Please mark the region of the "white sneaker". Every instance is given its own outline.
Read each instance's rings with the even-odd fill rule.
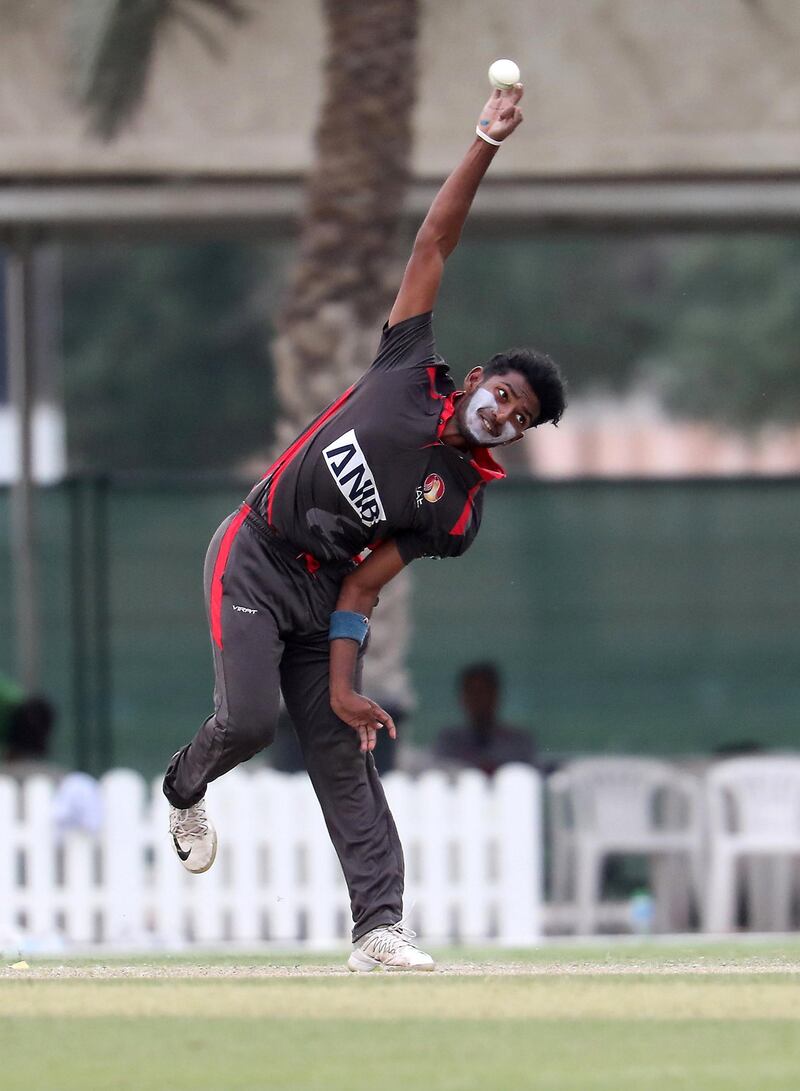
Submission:
[[[411,942],[417,933],[405,927],[402,921],[393,925],[378,927],[369,932],[357,942],[348,960],[348,969],[353,972],[369,972],[382,967],[394,970],[432,971],[436,966],[431,956],[421,950]]]
[[[193,873],[204,873],[213,865],[217,850],[217,833],[207,817],[204,798],[197,803],[187,809],[181,809],[170,806],[169,827],[175,851],[184,868]]]

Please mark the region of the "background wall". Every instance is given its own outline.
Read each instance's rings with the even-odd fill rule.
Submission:
[[[526,124],[492,170],[496,175],[559,176],[725,172],[795,173],[800,157],[800,8],[794,0],[509,0],[488,6],[477,0],[423,0],[415,164],[418,175],[438,175],[448,170],[464,145],[487,87],[485,71],[493,58],[511,55],[520,63],[527,89]],[[200,174],[282,177],[307,171],[321,87],[323,28],[316,0],[277,0],[252,4],[246,24],[218,28],[224,56],[218,60],[185,25],[173,26],[159,48],[142,113],[112,146],[86,136],[86,121],[76,107],[75,43],[83,31],[71,4],[34,0],[0,0],[0,177]]]

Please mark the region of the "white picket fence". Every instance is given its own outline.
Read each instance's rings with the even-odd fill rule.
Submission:
[[[189,876],[175,859],[167,829],[167,805],[158,782],[150,786],[136,773],[118,769],[102,780],[104,820],[98,836],[74,831],[60,837],[52,820],[52,783],[41,777],[30,778],[21,789],[8,778],[0,778],[0,949],[19,939],[41,950],[101,945],[119,948],[209,946],[232,943],[254,947],[266,941],[324,949],[347,939],[351,925],[347,890],[307,776],[236,770],[209,787],[207,801],[221,841],[217,861],[206,875]],[[508,766],[491,779],[468,770],[451,779],[436,771],[415,779],[396,772],[383,779],[406,853],[406,904],[409,922],[426,941],[497,942],[504,945],[531,944],[541,936],[542,882],[541,778],[527,766]]]

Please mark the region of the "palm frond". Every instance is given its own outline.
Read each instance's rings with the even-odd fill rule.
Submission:
[[[214,29],[208,25],[207,20],[197,9],[203,7],[208,11],[225,16],[232,23],[241,23],[247,18],[248,10],[236,0],[175,0],[172,14],[175,20],[186,25],[205,46],[210,55],[220,61],[224,55],[224,50]]]
[[[135,113],[143,99],[158,40],[165,25],[171,21],[179,21],[190,27],[209,51],[218,57],[222,55],[218,34],[206,21],[209,12],[231,23],[240,23],[247,17],[248,9],[238,0],[75,0],[75,56],[78,98],[90,117],[90,132],[107,141],[113,139]],[[206,18],[201,17],[193,8],[202,10]]]

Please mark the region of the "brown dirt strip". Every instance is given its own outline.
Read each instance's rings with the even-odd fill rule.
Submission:
[[[535,964],[516,962],[445,962],[439,965],[431,976],[479,977],[522,976],[537,977],[652,976],[717,976],[751,974],[800,975],[800,962],[777,959],[746,958],[726,961],[624,962],[564,962]],[[344,965],[248,965],[244,959],[241,965],[175,965],[161,964],[105,965],[101,962],[94,966],[50,965],[18,970],[7,964],[0,967],[0,981],[17,980],[125,980],[238,979],[354,977]],[[429,975],[415,974],[422,980]]]

